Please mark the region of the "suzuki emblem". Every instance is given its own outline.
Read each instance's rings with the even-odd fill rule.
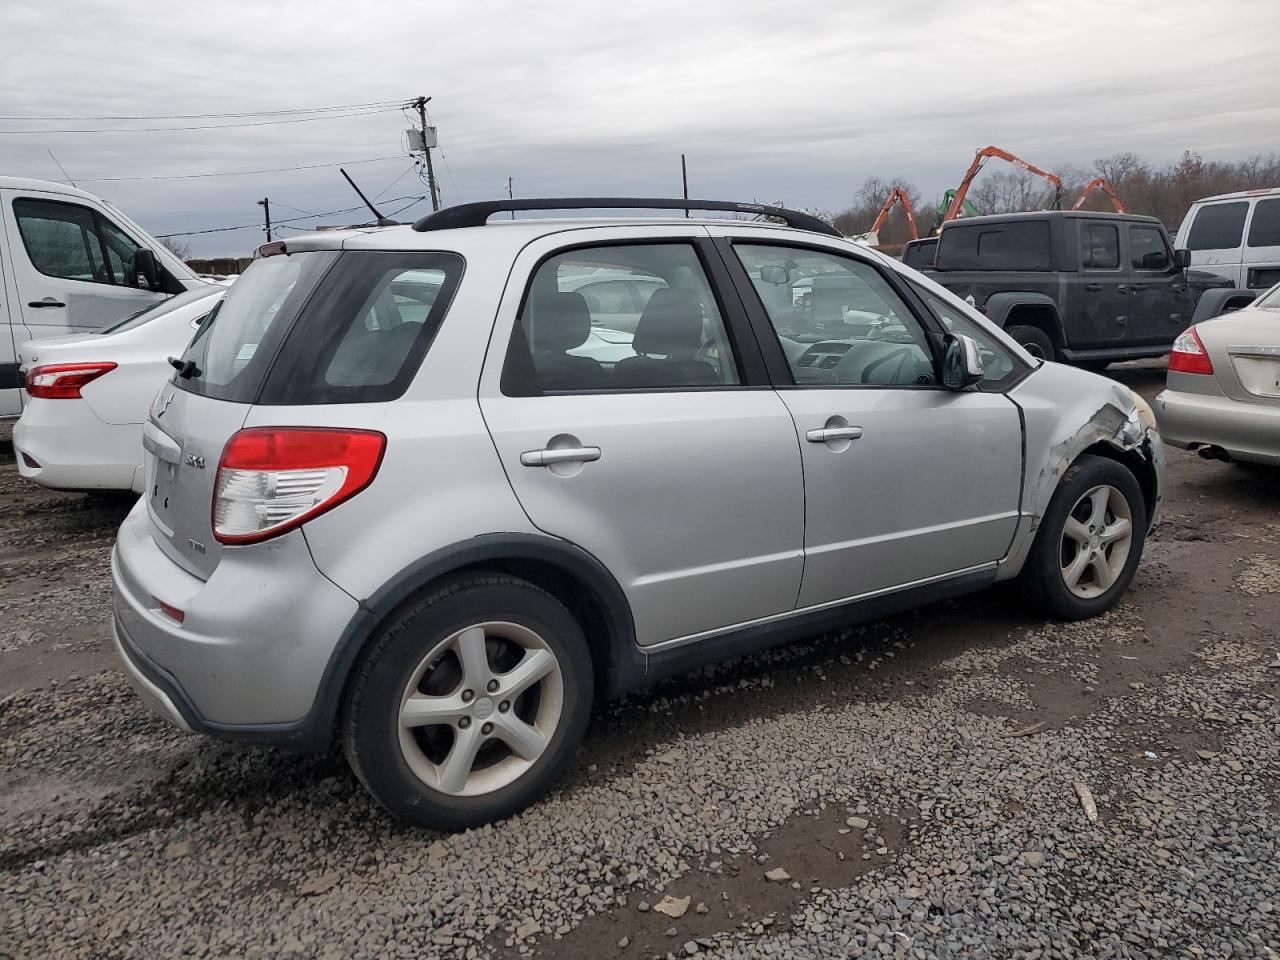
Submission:
[[[156,414],[157,419],[163,416],[172,402],[175,395],[173,391],[171,391],[161,397],[158,406]]]
[[[187,465],[200,469],[205,469],[205,460],[202,456],[194,455],[186,455],[185,460]]]

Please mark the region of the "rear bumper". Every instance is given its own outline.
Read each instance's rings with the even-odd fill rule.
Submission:
[[[1220,447],[1235,459],[1280,465],[1280,405],[1267,405],[1242,402],[1220,396],[1189,393],[1167,389],[1156,397],[1154,408],[1164,441],[1187,450],[1205,446]]]
[[[141,500],[121,527],[112,557],[115,632],[120,660],[143,701],[179,727],[228,739],[284,745],[299,749],[323,749],[331,735],[327,713],[315,708],[323,674],[344,627],[358,614],[356,602],[317,571],[299,531],[259,545],[226,549],[209,580],[204,582],[178,566],[153,540],[145,504]],[[161,601],[184,612],[182,623],[160,610]]]
[[[83,399],[54,400],[28,399],[21,416],[14,428],[13,438],[19,471],[22,476],[39,484],[56,489],[141,491],[142,463],[141,424],[108,424],[99,419]]]

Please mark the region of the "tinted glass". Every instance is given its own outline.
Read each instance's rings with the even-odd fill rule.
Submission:
[[[916,243],[908,243],[904,250],[903,263],[915,269],[924,269],[933,266],[937,247],[937,239],[929,239]]]
[[[214,297],[224,290],[210,285],[204,285],[200,288],[188,291],[150,305],[98,330],[102,334],[120,332],[138,327],[172,311],[195,301]],[[211,308],[218,300],[210,299],[206,307]]]
[[[406,389],[440,325],[462,274],[462,259],[453,254],[393,252],[311,252],[269,257],[255,262],[228,291],[216,312],[202,325],[183,357],[195,362],[197,374],[177,381],[183,389],[229,400],[267,404],[309,404],[392,400]]]
[[[923,329],[902,299],[874,267],[862,261],[812,249],[735,243],[733,247],[758,293],[785,353],[796,384],[904,386],[934,384],[934,367]]]
[[[1248,208],[1246,201],[1212,204],[1200,208],[1196,213],[1187,241],[1188,250],[1208,250],[1232,248],[1241,246],[1244,222]]]
[[[1257,201],[1254,209],[1248,235],[1248,245],[1252,247],[1280,246],[1280,198]]]
[[[1171,264],[1171,257],[1162,232],[1154,227],[1130,226],[1130,251],[1132,268],[1136,270],[1151,271],[1160,271],[1167,270]]]
[[[664,243],[583,248],[562,252],[543,261],[532,278],[512,338],[503,375],[503,392],[514,395],[591,390],[647,390],[726,386],[741,382],[718,303],[693,245]]]
[[[947,225],[940,236],[935,264],[939,270],[978,270],[1047,271],[1051,269],[1051,244],[1049,223],[1040,219],[988,224],[965,224],[961,222]]]
[[[1114,269],[1119,267],[1119,231],[1115,225],[1107,224],[1081,224],[1081,266],[1086,269]]]
[[[41,273],[53,277],[89,282],[112,283],[112,275],[106,266],[93,211],[86,207],[67,203],[26,199],[18,199],[12,203],[21,236],[31,264]]]
[[[913,288],[948,332],[965,335],[974,339],[980,346],[984,369],[983,386],[999,387],[1009,381],[1024,368],[1003,345],[959,307],[947,301],[922,285],[913,283]]]

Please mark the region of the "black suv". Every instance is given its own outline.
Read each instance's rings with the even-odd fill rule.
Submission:
[[[917,262],[932,253],[933,263],[922,265],[930,277],[975,305],[1035,355],[1100,370],[1113,361],[1159,356],[1167,353],[1174,338],[1191,324],[1247,304],[1255,295],[1211,274],[1187,269],[1188,252],[1174,249],[1161,222],[1154,217],[1071,211],[1038,211],[955,220],[945,225],[932,252],[921,248]]]

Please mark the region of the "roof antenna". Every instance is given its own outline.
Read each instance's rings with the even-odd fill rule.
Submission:
[[[339,171],[353,188],[363,202],[371,211],[377,219],[377,226],[389,226],[398,225],[397,221],[391,220],[383,216],[344,169],[340,167]]]

